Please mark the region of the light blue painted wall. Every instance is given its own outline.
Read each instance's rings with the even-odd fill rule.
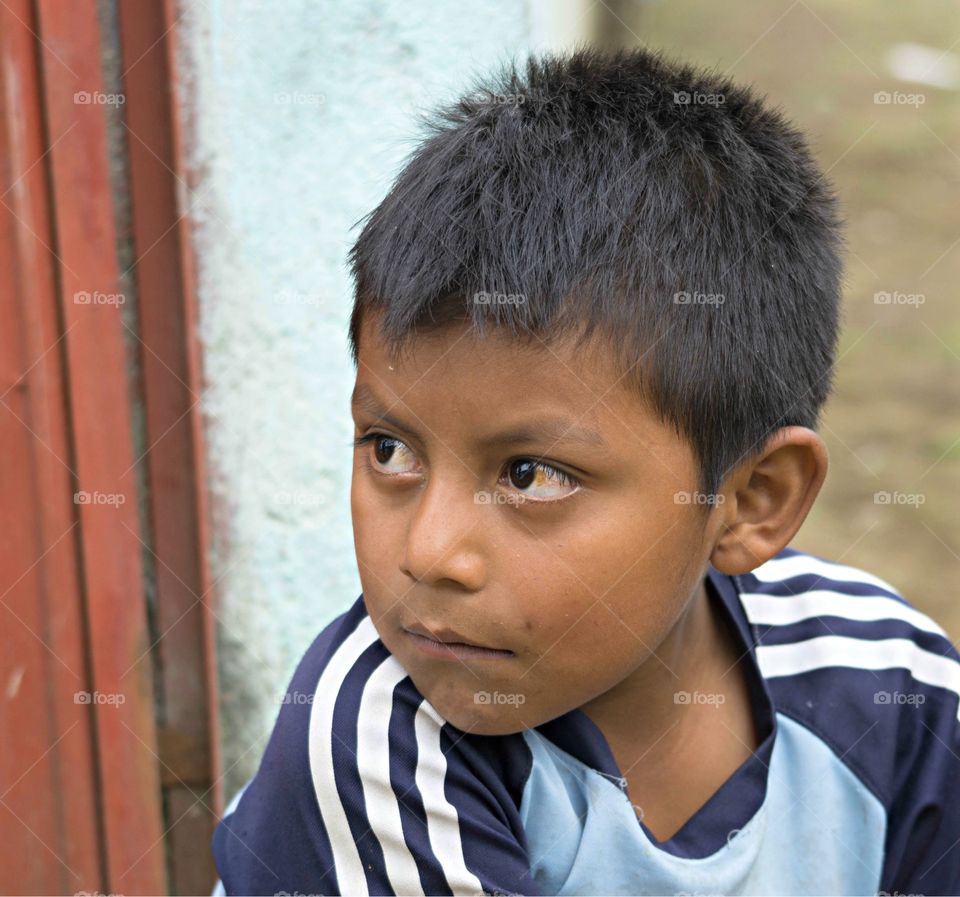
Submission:
[[[352,426],[347,405],[354,374],[345,343],[352,288],[346,271],[346,253],[357,232],[353,224],[382,198],[417,136],[415,111],[468,89],[472,77],[519,53],[561,45],[578,36],[589,4],[574,0],[368,0],[256,2],[251,0],[212,0],[182,3],[179,64],[187,160],[195,181],[183,193],[194,227],[204,366],[203,406],[214,533],[212,568],[215,584],[226,798],[255,770],[295,664],[317,632],[359,595],[349,507]]]

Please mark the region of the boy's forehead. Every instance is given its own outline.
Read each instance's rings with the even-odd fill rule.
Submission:
[[[466,325],[452,324],[415,335],[400,353],[391,354],[370,321],[365,319],[361,329],[357,378],[351,401],[354,407],[380,417],[410,418],[411,411],[432,428],[435,415],[457,416],[459,426],[479,431],[500,422],[534,421],[542,434],[555,438],[563,433],[585,446],[611,450],[618,440],[673,443],[673,436],[608,357],[596,344],[578,347],[572,341],[517,339],[501,329],[490,326],[480,338]],[[490,443],[508,433],[493,427]]]
[[[359,346],[358,383],[369,382],[380,395],[386,389],[414,394],[429,394],[435,398],[465,398],[468,394],[502,398],[514,405],[539,402],[545,399],[578,404],[611,397],[618,387],[622,387],[622,379],[611,363],[591,346],[576,347],[572,340],[541,339],[533,335],[519,339],[501,327],[488,326],[484,335],[478,336],[467,323],[455,322],[412,335],[399,352],[391,353],[372,323],[364,319]]]

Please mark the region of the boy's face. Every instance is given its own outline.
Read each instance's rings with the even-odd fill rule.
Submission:
[[[699,588],[709,557],[705,510],[675,496],[697,490],[698,470],[691,447],[639,401],[599,353],[575,352],[567,345],[520,344],[495,327],[480,341],[460,322],[418,337],[413,352],[395,359],[386,352],[368,313],[361,329],[354,419],[357,437],[381,434],[355,450],[351,499],[355,545],[366,607],[384,644],[406,669],[420,692],[453,726],[479,734],[506,734],[542,724],[609,691],[653,656]],[[478,656],[450,651],[439,657],[410,627],[503,652]],[[536,428],[547,420],[554,425],[549,435],[537,435]],[[572,434],[580,427],[595,435]]]

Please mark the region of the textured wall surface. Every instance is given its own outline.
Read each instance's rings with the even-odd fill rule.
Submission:
[[[418,133],[415,112],[469,88],[473,77],[506,60],[569,38],[570,22],[560,32],[547,4],[526,0],[418,0],[287,1],[274,6],[247,0],[213,0],[182,5],[179,69],[188,162],[195,179],[184,195],[194,226],[205,377],[203,400],[214,527],[213,574],[216,580],[223,753],[227,799],[255,769],[295,662],[321,628],[359,595],[349,508],[352,425],[347,402],[355,375],[345,346],[351,295],[345,255],[358,230],[352,226],[382,198]]]

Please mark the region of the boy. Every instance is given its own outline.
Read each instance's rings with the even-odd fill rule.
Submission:
[[[836,340],[842,240],[836,202],[799,133],[742,86],[646,52],[578,52],[532,60],[441,113],[351,251],[356,294],[350,334],[358,374],[352,404],[356,433],[351,502],[362,595],[318,636],[300,662],[258,770],[216,828],[212,847],[226,893],[414,894],[957,893],[960,888],[960,658],[944,632],[876,576],[788,548],[827,475],[827,451],[815,428],[830,386]]]

